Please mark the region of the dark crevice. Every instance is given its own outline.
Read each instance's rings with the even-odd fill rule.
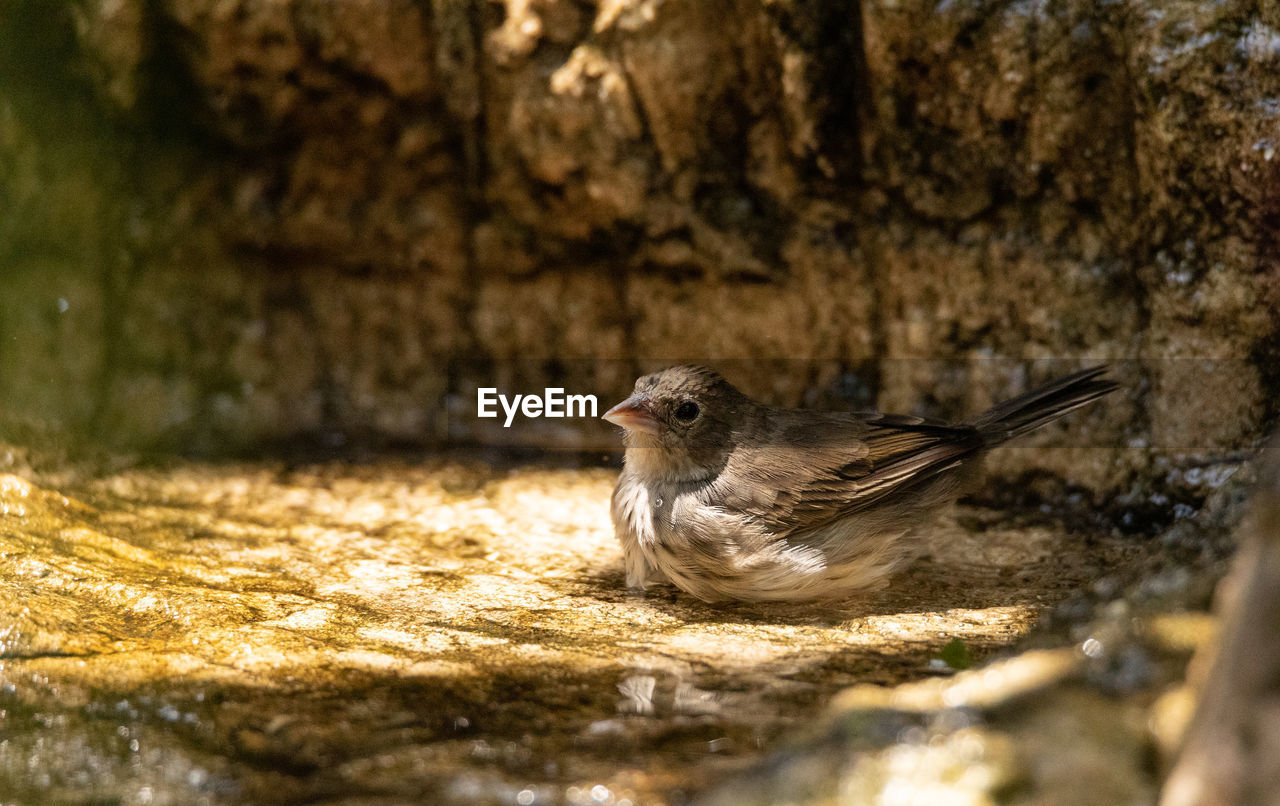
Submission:
[[[0,651],[0,661],[16,660],[21,661],[72,658],[92,658],[109,656],[122,653],[116,652],[100,652],[96,651],[76,652],[59,650],[37,651]]]
[[[1257,251],[1255,271],[1260,278],[1261,292],[1261,303],[1271,310],[1280,309],[1280,166],[1274,165],[1262,176],[1263,189],[1257,214]],[[1272,331],[1253,346],[1249,359],[1257,369],[1263,392],[1263,428],[1269,432],[1280,418],[1280,320],[1273,318]]]
[[[502,9],[491,4],[444,2],[432,2],[429,22],[432,38],[436,43],[435,62],[445,82],[446,107],[458,131],[454,146],[464,170],[462,181],[463,207],[462,219],[464,272],[474,281],[465,283],[454,299],[457,323],[463,335],[454,355],[479,355],[481,339],[475,328],[474,315],[479,303],[481,270],[476,252],[476,227],[491,218],[486,192],[489,170],[487,149],[486,84],[483,46],[489,25],[501,25]],[[450,401],[460,397],[467,374],[459,371],[460,360],[451,360],[446,363],[444,397],[441,403],[444,421],[437,424],[435,439],[452,439]]]
[[[870,74],[865,51],[865,35],[861,1],[852,3],[812,3],[773,8],[777,26],[781,33],[805,54],[806,82],[812,91],[809,101],[817,117],[815,149],[810,153],[806,168],[809,180],[821,183],[838,196],[847,195],[849,187],[855,189],[862,183],[863,159],[863,134],[870,124],[872,113]]]
[[[1134,301],[1137,311],[1136,332],[1144,335],[1150,332],[1153,315],[1149,291],[1142,279],[1141,269],[1150,263],[1152,256],[1152,246],[1148,222],[1148,214],[1144,212],[1140,166],[1138,162],[1139,144],[1139,126],[1142,120],[1142,100],[1138,82],[1132,71],[1133,47],[1131,40],[1130,16],[1114,21],[1120,37],[1118,58],[1127,96],[1123,109],[1126,118],[1124,128],[1127,170],[1131,183],[1129,190],[1129,219],[1132,224],[1130,239],[1118,256],[1127,263],[1127,271],[1117,273],[1115,283],[1122,288],[1122,292]],[[1144,403],[1135,408],[1133,430],[1143,434],[1150,434],[1152,425],[1150,407]],[[1144,363],[1141,368],[1144,397],[1150,394],[1154,380],[1149,366]]]
[[[142,9],[142,35],[145,49],[137,69],[138,81],[138,98],[133,107],[137,112],[137,130],[140,135],[160,141],[173,141],[228,153],[228,144],[217,135],[216,114],[209,105],[204,87],[196,76],[191,66],[192,56],[199,49],[199,42],[187,29],[173,19],[164,0],[145,0]]]

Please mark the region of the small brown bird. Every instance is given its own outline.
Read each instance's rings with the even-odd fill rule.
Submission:
[[[639,378],[631,396],[608,411],[603,418],[624,428],[625,464],[612,498],[612,519],[623,550],[628,587],[643,589],[648,583],[668,581],[702,600],[802,600],[840,597],[881,587],[918,550],[912,532],[923,520],[960,495],[983,454],[992,447],[1045,424],[1116,389],[1116,384],[1102,377],[1105,366],[1084,370],[997,405],[967,424],[948,424],[916,417],[869,413],[842,413],[774,408],[752,401],[710,368],[682,365]]]

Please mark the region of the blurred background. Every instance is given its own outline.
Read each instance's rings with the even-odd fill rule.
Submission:
[[[473,417],[476,386],[523,394],[556,385],[612,403],[640,372],[681,359],[717,363],[744,391],[779,404],[895,410],[958,418],[1078,365],[1112,360],[1125,391],[1071,426],[1084,453],[1009,450],[997,472],[1039,468],[1098,492],[1147,485],[1255,445],[1280,401],[1280,265],[1274,231],[1279,213],[1280,12],[1254,3],[611,2],[95,0],[2,0],[0,21],[0,431],[10,442],[218,456],[300,442],[334,448],[485,443],[592,452],[616,444],[604,425],[541,421],[506,430]]]

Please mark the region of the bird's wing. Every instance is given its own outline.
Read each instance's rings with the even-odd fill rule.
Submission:
[[[794,415],[780,411],[771,421],[766,437],[749,450],[738,449],[720,477],[716,494],[724,506],[736,510],[772,534],[779,536],[819,528],[840,518],[869,510],[894,493],[905,492],[937,477],[983,447],[983,439],[974,427],[949,425],[920,418],[894,415]]]

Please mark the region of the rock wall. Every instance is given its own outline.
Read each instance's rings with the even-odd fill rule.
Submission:
[[[1078,363],[1112,359],[1127,392],[1066,426],[994,457],[997,473],[1045,472],[1095,490],[1116,490],[1229,458],[1256,443],[1280,400],[1280,238],[1280,10],[1259,2],[1033,0],[993,3],[868,0],[859,4],[700,0],[571,2],[127,0],[49,6],[36,0],[0,0],[0,156],[0,336],[8,439],[64,430],[113,447],[222,452],[304,434],[417,443],[472,439],[593,449],[613,442],[603,425],[492,429],[472,416],[476,385],[524,393],[550,384],[614,398],[640,370],[683,358],[716,362],[748,392],[782,403],[893,409],[959,417]]]

